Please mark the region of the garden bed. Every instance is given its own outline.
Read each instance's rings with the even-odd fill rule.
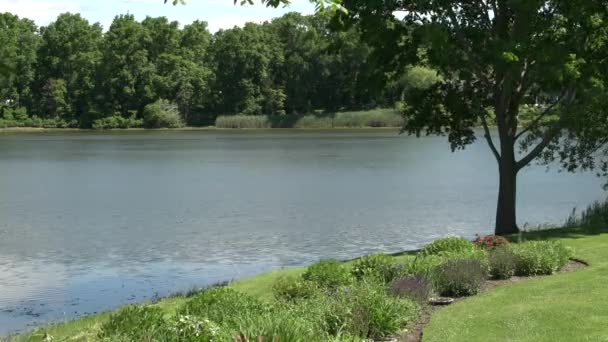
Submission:
[[[588,266],[588,262],[571,257],[569,263],[562,269],[551,275],[543,275],[523,277],[524,276],[514,276],[509,279],[501,280],[488,279],[483,286],[483,292],[492,290],[498,287],[512,284],[531,279],[550,277],[559,274],[572,272]],[[398,339],[399,342],[421,342],[423,338],[423,333],[425,328],[431,321],[433,314],[439,310],[445,308],[445,306],[439,305],[429,305],[422,310],[418,320],[414,326],[403,333]],[[458,298],[454,298],[454,303],[462,301],[467,299],[467,297],[462,297]]]

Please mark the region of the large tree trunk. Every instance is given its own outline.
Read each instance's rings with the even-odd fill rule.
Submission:
[[[504,235],[513,234],[519,232],[516,220],[516,212],[517,168],[514,156],[514,145],[506,143],[501,146],[501,156],[499,164],[499,190],[496,217],[495,235]]]

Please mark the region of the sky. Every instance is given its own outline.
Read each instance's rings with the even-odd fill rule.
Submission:
[[[305,14],[314,14],[314,5],[307,0],[292,0],[290,6],[285,8],[267,8],[258,2],[254,6],[235,6],[233,0],[186,0],[187,4],[174,6],[170,4],[164,5],[162,0],[0,0],[0,12],[8,12],[34,20],[40,26],[46,26],[55,19],[58,14],[66,12],[79,13],[91,22],[100,22],[106,31],[115,15],[129,13],[134,15],[138,20],[142,20],[147,16],[165,16],[171,20],[179,21],[183,26],[197,20],[207,21],[211,32],[236,26],[241,26],[246,22],[262,22],[291,11],[295,11]]]

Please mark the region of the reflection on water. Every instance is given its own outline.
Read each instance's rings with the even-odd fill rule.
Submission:
[[[482,142],[461,153],[451,154],[444,138],[410,138],[386,131],[300,132],[164,132],[38,134],[0,135],[0,325],[0,334],[25,329],[30,326],[110,309],[121,304],[145,300],[172,292],[254,274],[271,269],[305,264],[321,258],[349,258],[366,253],[414,248],[442,235],[453,234],[468,236],[491,232],[497,187],[495,161]],[[538,168],[525,169],[519,181],[519,223],[560,223],[573,207],[581,207],[602,196],[601,181],[588,174],[570,175]]]

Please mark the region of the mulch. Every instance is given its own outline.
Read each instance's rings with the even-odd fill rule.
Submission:
[[[418,320],[415,325],[396,338],[395,340],[401,342],[422,342],[424,328],[430,323],[433,313],[446,307],[444,306],[427,306],[422,311]],[[483,288],[482,292],[484,292],[501,286],[520,282],[529,279],[543,278],[553,276],[551,275],[542,275],[544,276],[521,277],[515,276],[507,280],[487,280]],[[568,265],[567,265],[561,270],[554,274],[559,274],[572,272],[585,267],[589,265],[584,261],[576,259],[571,259]],[[455,302],[466,300],[466,296],[465,298],[456,298]]]

